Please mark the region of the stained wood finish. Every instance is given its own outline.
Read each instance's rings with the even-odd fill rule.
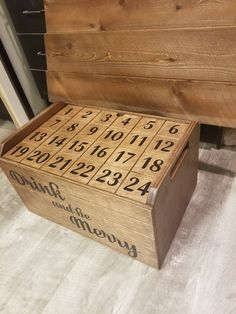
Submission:
[[[79,233],[115,249],[129,256],[154,267],[160,267],[194,189],[197,169],[197,151],[198,143],[196,123],[187,121],[140,114],[79,105],[68,105],[58,104],[58,110],[54,109],[57,105],[52,106],[53,115],[48,112],[33,121],[32,125],[36,124],[37,128],[28,125],[27,130],[33,130],[30,134],[21,130],[15,134],[15,147],[11,141],[5,143],[5,152],[0,160],[2,168],[29,210]],[[186,191],[178,194],[178,189],[186,180],[188,184]],[[157,222],[162,214],[162,223],[166,228],[157,228]],[[168,204],[163,200],[163,205],[158,200],[168,194]],[[189,182],[187,178],[193,178]],[[168,214],[165,218],[165,210]]]
[[[236,28],[226,28],[207,29],[203,28],[201,29],[175,30],[148,30],[113,32],[80,32],[73,34],[47,34],[45,40],[47,55],[47,67],[49,71],[68,72],[77,72],[87,74],[95,74],[148,77],[165,78],[222,81],[236,81],[236,44],[235,40],[236,34]]]
[[[61,32],[92,31],[148,29],[165,28],[198,27],[230,26],[235,25],[235,21],[236,17],[234,0],[205,1],[191,0],[183,0],[179,2],[172,0],[163,0],[159,1],[147,0],[122,0],[118,1],[103,0],[99,1],[93,0],[87,1],[67,0],[69,1],[57,0],[45,0],[45,11],[47,23],[47,32]]]
[[[62,100],[74,103],[84,102],[94,106],[105,106],[109,108],[113,108],[162,115],[170,117],[184,118],[192,120],[196,120],[202,123],[209,123],[217,125],[227,125],[233,128],[236,128],[236,84],[228,83],[176,80],[164,80],[145,78],[129,77],[107,76],[85,76],[78,73],[66,72],[48,72],[47,76],[49,91],[49,96],[52,101]]]

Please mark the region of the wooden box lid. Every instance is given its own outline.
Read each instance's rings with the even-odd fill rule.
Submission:
[[[144,113],[155,114],[198,121],[204,123],[232,127],[236,127],[236,44],[235,40],[236,32],[235,24],[236,16],[233,0],[224,3],[216,2],[211,7],[205,2],[194,1],[191,5],[186,0],[182,5],[177,5],[171,0],[165,1],[137,0],[103,1],[45,0],[45,9],[47,32],[45,39],[48,72],[47,77],[49,100],[54,101],[64,101],[76,104],[83,102],[87,104]]]

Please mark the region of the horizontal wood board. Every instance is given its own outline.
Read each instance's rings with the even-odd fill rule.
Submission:
[[[195,81],[175,80],[165,80],[146,78],[92,75],[83,75],[73,72],[48,72],[47,77],[50,97],[52,101],[62,100],[72,103],[85,103],[96,106],[98,105],[119,110],[129,110],[135,112],[143,112],[177,118],[185,118],[191,120],[196,120],[202,123],[209,123],[217,125],[227,125],[230,127],[236,127],[236,84],[230,83],[222,83]]]
[[[168,28],[193,27],[235,26],[236,17],[235,4],[234,0],[203,1],[195,0],[184,0],[180,1],[168,0],[160,0],[156,1],[152,0],[95,0],[70,0],[66,1],[62,0],[45,0],[45,12],[47,23],[47,32],[66,32],[87,31],[124,30],[145,29]],[[63,20],[63,24],[58,22]]]
[[[232,127],[236,127],[235,85],[236,81],[236,47],[235,43],[236,33],[236,14],[234,1],[182,1],[178,3],[171,1],[131,1],[127,0],[113,1],[76,1],[46,0],[45,5],[47,32],[45,39],[48,71],[47,76],[49,97],[51,101],[60,100],[76,102],[84,100],[89,101],[91,105],[106,105],[111,108],[116,108],[122,106],[127,110],[136,110],[146,113],[156,113],[173,117],[196,120],[202,123]],[[71,86],[63,81],[65,77],[69,78]]]
[[[47,67],[49,71],[68,72],[73,72],[110,75],[184,79],[236,82],[236,28],[221,29],[204,29],[172,30],[148,30],[113,32],[80,32],[72,34],[67,33],[57,34],[47,34],[45,37],[45,42],[47,54]]]

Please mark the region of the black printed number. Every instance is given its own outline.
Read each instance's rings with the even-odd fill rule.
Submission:
[[[118,152],[118,155],[116,159],[115,158],[115,162],[117,162],[121,161],[123,164],[127,162],[137,154],[128,152],[125,151],[120,151],[122,152]]]
[[[90,116],[93,112],[92,111],[88,111],[82,116],[80,117],[85,118],[86,118]]]
[[[77,140],[67,149],[72,150],[72,149],[76,152],[80,152],[84,150],[85,146],[89,144],[88,142],[81,142],[81,144],[79,140]]]
[[[144,129],[149,129],[153,128],[153,127],[156,122],[155,120],[151,120],[149,121],[145,124]]]
[[[124,135],[124,133],[120,131],[116,132],[113,130],[109,130],[105,137],[103,138],[107,139],[111,138],[112,141],[117,141],[121,139]]]
[[[106,114],[105,117],[104,116],[101,120],[101,122],[105,122],[109,121],[109,120],[112,116],[112,114]]]
[[[108,147],[103,148],[102,149],[100,145],[96,145],[98,146],[95,146],[93,151],[92,151],[90,155],[95,155],[100,158],[102,158],[106,156]]]
[[[53,161],[55,162],[49,164],[48,167],[55,168],[60,167],[57,169],[62,170],[73,160],[71,159],[65,160],[64,157],[60,156],[58,156],[57,158],[56,156],[56,161]]]
[[[95,166],[91,165],[86,165],[86,164],[82,162],[78,162],[80,163],[77,163],[76,168],[75,168],[69,172],[72,174],[77,175],[78,175],[82,177],[86,177],[85,178],[89,177],[88,173],[92,172],[95,168]],[[85,169],[85,171],[81,172],[79,174],[79,171],[83,169],[84,167]]]
[[[31,161],[35,161],[38,164],[40,164],[47,161],[50,157],[50,153],[43,153],[39,150],[35,150],[32,154],[33,155],[28,156],[27,159],[27,160]]]
[[[35,132],[35,133],[31,138],[30,136],[30,140],[34,140],[34,141],[38,142],[44,139],[47,135],[47,133],[45,133],[38,131],[39,132]]]
[[[67,131],[70,132],[74,131],[79,125],[79,123],[74,123],[69,127],[68,126]]]
[[[174,125],[169,129],[169,133],[171,134],[175,134],[179,132],[178,127],[181,125]]]
[[[131,177],[130,180],[131,183],[127,185],[123,188],[125,191],[132,192],[135,190],[139,191],[142,197],[143,196],[150,191],[149,190],[149,189],[152,182],[151,181],[146,183],[142,185],[137,187],[137,186],[140,182],[139,178],[135,177]]]
[[[20,157],[27,153],[29,150],[29,148],[28,147],[24,147],[22,145],[18,146],[14,151],[12,151],[10,155],[15,155],[15,157]]]
[[[174,142],[170,141],[167,141],[164,143],[163,140],[158,140],[156,143],[155,148],[154,146],[154,150],[157,150],[159,147],[160,149],[161,151],[166,152],[170,152],[170,148],[174,146]],[[166,145],[164,147],[160,148],[160,147],[161,145],[162,144]]]
[[[143,159],[145,160],[145,161],[142,167],[142,169],[146,169],[148,167],[151,171],[156,172],[160,171],[161,169],[162,164],[163,166],[164,161],[160,159],[154,160],[150,166],[150,162],[152,161],[152,157],[148,157]]]
[[[58,148],[60,145],[64,145],[63,144],[67,139],[67,137],[63,138],[60,138],[60,136],[56,136],[47,144],[50,145],[54,143]]]
[[[120,179],[122,178],[122,174],[118,172],[112,173],[112,171],[108,169],[104,169],[106,170],[103,170],[103,175],[97,178],[96,181],[103,183],[105,183],[105,182],[110,186],[114,186],[118,184]],[[106,178],[108,178],[109,177],[108,181]]]

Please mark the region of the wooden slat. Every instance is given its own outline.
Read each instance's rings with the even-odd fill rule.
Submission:
[[[70,34],[47,34],[45,38],[47,55],[48,70],[87,73],[110,75],[138,76],[164,78],[185,79],[221,81],[236,81],[236,27],[224,28],[208,29],[208,28],[181,30],[155,30],[107,32],[81,32]]]
[[[196,120],[203,123],[220,125],[231,127],[236,127],[236,84],[229,83],[174,80],[164,80],[145,78],[120,77],[93,76],[83,76],[77,73],[58,73],[49,71],[47,75],[50,101],[61,100],[71,102],[81,102],[97,106],[102,106],[138,112],[157,114],[175,118]]]
[[[235,7],[235,0],[202,1],[196,0],[184,0],[180,1],[170,0],[119,0],[115,1],[107,0],[85,0],[81,1],[75,0],[45,0],[45,9],[48,32],[72,32],[80,30],[90,30],[94,31],[101,30],[113,30],[144,29],[163,28],[215,26],[222,26],[235,25],[236,14]]]

